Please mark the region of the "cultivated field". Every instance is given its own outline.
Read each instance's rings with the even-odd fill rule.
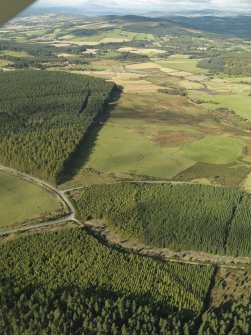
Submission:
[[[250,335],[250,229],[251,207],[250,195],[239,188],[250,191],[251,131],[250,103],[251,88],[250,17],[202,17],[161,19],[133,16],[91,17],[59,13],[33,14],[32,8],[28,15],[23,14],[7,25],[0,32],[0,72],[0,100],[0,162],[48,180],[62,190],[62,194],[72,213],[62,218],[62,207],[57,198],[35,185],[13,176],[0,173],[0,230],[26,222],[41,220],[54,226],[32,228],[28,231],[2,235],[0,243],[0,327],[7,334],[53,334],[152,335],[167,334],[202,335]],[[47,221],[61,215],[60,220]],[[190,27],[189,19],[198,29]],[[239,34],[246,29],[246,36]],[[233,20],[237,28],[233,31]]]

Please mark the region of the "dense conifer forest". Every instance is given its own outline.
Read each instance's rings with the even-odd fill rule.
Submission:
[[[250,235],[250,208],[251,200],[250,195],[237,189],[186,184],[180,185],[165,184],[159,185],[124,183],[106,185],[98,185],[85,188],[77,205],[79,210],[79,217],[83,220],[94,218],[102,218],[116,231],[128,238],[156,247],[165,247],[177,250],[196,250],[238,256],[250,256],[251,252]]]
[[[76,147],[97,115],[102,112],[114,88],[114,84],[106,81],[85,76],[55,72],[33,71],[21,71],[0,74],[0,121],[1,125],[0,134],[0,163],[13,167],[54,183],[59,183],[64,177],[64,166],[70,158]]]
[[[72,333],[91,334],[159,334],[179,334],[183,327],[191,328],[195,327],[193,319],[197,317],[203,306],[203,302],[211,281],[214,271],[212,267],[185,265],[168,263],[161,260],[120,251],[103,245],[82,229],[74,228],[54,232],[31,235],[1,244],[0,261],[1,266],[0,277],[1,293],[0,326],[4,334],[68,334]]]
[[[249,52],[243,52],[239,53],[235,52],[228,52],[223,54],[219,53],[211,55],[209,58],[205,58],[198,62],[198,67],[208,69],[214,72],[223,72],[228,75],[247,76],[251,76],[251,57]]]

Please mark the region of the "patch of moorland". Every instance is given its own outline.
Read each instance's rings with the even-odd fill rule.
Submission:
[[[210,295],[210,304],[208,309],[202,314],[202,322],[199,328],[199,335],[204,334],[208,335],[213,333],[220,334],[238,334],[245,335],[250,333],[251,317],[251,301],[250,297],[251,283],[251,273],[245,270],[231,269],[226,269],[222,268],[218,270],[215,280],[215,284]]]

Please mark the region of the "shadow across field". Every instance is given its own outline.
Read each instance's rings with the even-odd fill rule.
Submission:
[[[122,92],[120,88],[118,88],[113,91],[110,101],[104,109],[103,113],[98,115],[94,120],[92,124],[82,139],[77,146],[76,149],[65,163],[64,169],[61,177],[60,184],[70,181],[74,176],[78,174],[80,170],[84,167],[95,147],[98,135],[100,131],[109,117],[110,113],[117,107],[117,103],[119,100]]]

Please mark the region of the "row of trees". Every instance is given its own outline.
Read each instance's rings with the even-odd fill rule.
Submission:
[[[114,88],[114,84],[100,79],[57,72],[31,71],[1,73],[0,92],[0,118],[1,122],[0,131],[0,159],[2,163],[48,180],[54,183],[59,183],[64,177],[64,167],[96,116],[101,113]],[[83,101],[87,102],[83,109]]]
[[[169,184],[161,185],[143,185],[123,183],[112,185],[95,185],[85,189],[77,205],[82,221],[91,218],[103,218],[112,228],[123,236],[153,246],[171,248],[177,250],[198,250],[213,253],[247,256],[251,255],[250,226],[250,210],[251,200],[250,195],[244,193],[237,189],[197,185],[173,185]]]

